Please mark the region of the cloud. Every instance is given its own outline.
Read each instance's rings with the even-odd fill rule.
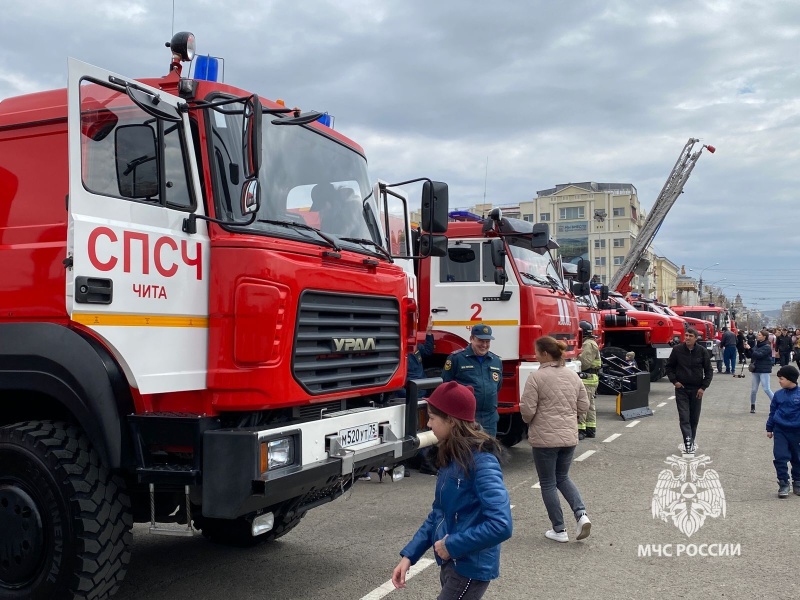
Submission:
[[[800,148],[800,77],[794,57],[800,36],[800,4],[786,0],[765,3],[752,0],[678,0],[664,5],[629,0],[501,3],[407,0],[396,2],[311,0],[289,6],[273,1],[175,0],[174,29],[194,31],[200,52],[224,57],[226,82],[300,108],[327,111],[335,116],[337,129],[361,143],[368,155],[372,177],[395,181],[424,175],[450,183],[452,206],[462,207],[484,200],[510,205],[532,198],[537,191],[570,181],[629,182],[636,186],[645,207],[651,206],[686,139],[693,136],[718,147],[716,155],[704,155],[655,240],[658,251],[677,264],[719,261],[745,289],[760,265],[777,269],[758,274],[759,285],[789,300],[795,293],[786,284],[800,273],[786,248],[794,246]],[[166,74],[170,56],[164,46],[173,31],[172,3],[159,0],[70,2],[5,0],[0,53],[0,98],[65,85],[67,55],[134,77]]]

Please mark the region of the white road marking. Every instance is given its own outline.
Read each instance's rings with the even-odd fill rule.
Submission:
[[[623,434],[617,433],[615,433],[610,436],[604,440],[602,440],[604,444],[605,443],[611,442],[613,441],[622,435]]]
[[[635,426],[641,422],[642,421],[636,420],[633,421],[626,425],[626,427],[631,428]]]
[[[361,598],[360,600],[379,600],[395,590],[395,588],[391,580],[390,580]],[[432,559],[422,558],[415,565],[410,568],[406,575],[406,581],[407,581],[436,562]]]
[[[511,504],[510,507],[510,509],[512,509],[516,506],[512,504]]]
[[[579,462],[583,461],[590,456],[596,452],[596,450],[588,450],[576,458],[575,458],[573,462]]]
[[[536,483],[531,486],[531,489],[539,489],[541,488],[540,484],[541,483],[537,481]]]
[[[668,403],[666,402],[662,402],[658,404],[657,403],[657,407],[659,407],[659,408],[664,406]]]
[[[674,400],[675,398],[674,394],[673,396],[668,397],[667,400]]]

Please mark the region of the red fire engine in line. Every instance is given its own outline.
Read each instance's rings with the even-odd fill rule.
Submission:
[[[547,335],[564,341],[568,347],[566,357],[571,368],[580,369],[575,359],[580,351],[578,344],[578,312],[574,297],[565,285],[559,268],[550,253],[558,245],[550,238],[547,224],[532,224],[522,220],[503,217],[499,209],[494,209],[488,218],[464,221],[464,215],[450,213],[461,222],[450,222],[447,232],[447,255],[422,262],[417,272],[420,319],[426,321],[431,314],[434,321],[435,356],[425,363],[432,373],[438,372],[451,352],[465,348],[469,344],[470,328],[481,321],[495,328],[492,349],[503,360],[503,384],[498,397],[498,438],[510,447],[523,439],[527,429],[519,414],[519,401],[528,375],[538,368],[534,345],[537,338]],[[589,281],[589,271],[585,267],[577,276],[581,282]]]
[[[416,344],[416,306],[409,299],[406,273],[392,258],[361,147],[318,121],[319,113],[303,114],[221,82],[181,77],[181,64],[193,55],[194,36],[180,32],[170,42],[174,60],[166,77],[137,81],[70,59],[68,88],[0,101],[0,392],[0,596],[7,598],[108,598],[119,587],[129,560],[132,523],[150,521],[152,533],[193,534],[192,522],[207,537],[225,543],[250,544],[282,537],[311,509],[341,496],[363,472],[411,457],[417,446],[417,400],[383,401],[405,384],[406,354]],[[428,180],[423,188],[423,245],[431,255],[442,249],[447,221],[447,186]]]
[[[700,305],[696,306],[676,306],[670,307],[679,315],[702,320],[711,323],[719,332],[725,326],[734,333],[738,332],[735,320],[735,312],[724,307],[720,307],[713,304],[709,304],[705,306]]]

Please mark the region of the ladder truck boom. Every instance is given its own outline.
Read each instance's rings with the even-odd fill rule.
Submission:
[[[695,138],[689,138],[644,223],[629,252],[625,257],[622,264],[610,282],[609,288],[623,294],[630,292],[630,283],[637,270],[646,250],[654,238],[669,211],[679,196],[683,192],[683,188],[703,150],[707,148],[710,153],[715,153],[715,147],[710,145],[703,145],[699,150],[692,152],[693,147],[701,140]]]

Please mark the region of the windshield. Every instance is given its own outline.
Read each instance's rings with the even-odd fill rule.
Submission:
[[[308,127],[295,125],[277,126],[270,123],[272,117],[264,114],[262,143],[262,165],[259,176],[261,187],[261,205],[254,224],[239,226],[249,231],[302,240],[324,245],[326,241],[309,229],[314,228],[341,242],[343,237],[383,245],[376,217],[378,211],[368,178],[366,160],[356,152]],[[211,110],[213,166],[216,176],[216,208],[218,218],[239,223],[249,221],[249,216],[242,215],[239,201],[243,182],[242,137],[242,115]],[[341,245],[371,251],[375,249],[355,242],[342,242]]]
[[[615,296],[609,299],[617,303],[619,307],[629,310],[638,310],[623,298]]]
[[[711,311],[685,311],[684,316],[695,318],[714,323],[717,329],[720,329],[719,324],[719,313]]]
[[[520,237],[505,237],[511,256],[524,284],[529,285],[548,287],[563,287],[558,271],[552,261],[549,253],[545,251],[541,254],[530,248],[530,238]]]

